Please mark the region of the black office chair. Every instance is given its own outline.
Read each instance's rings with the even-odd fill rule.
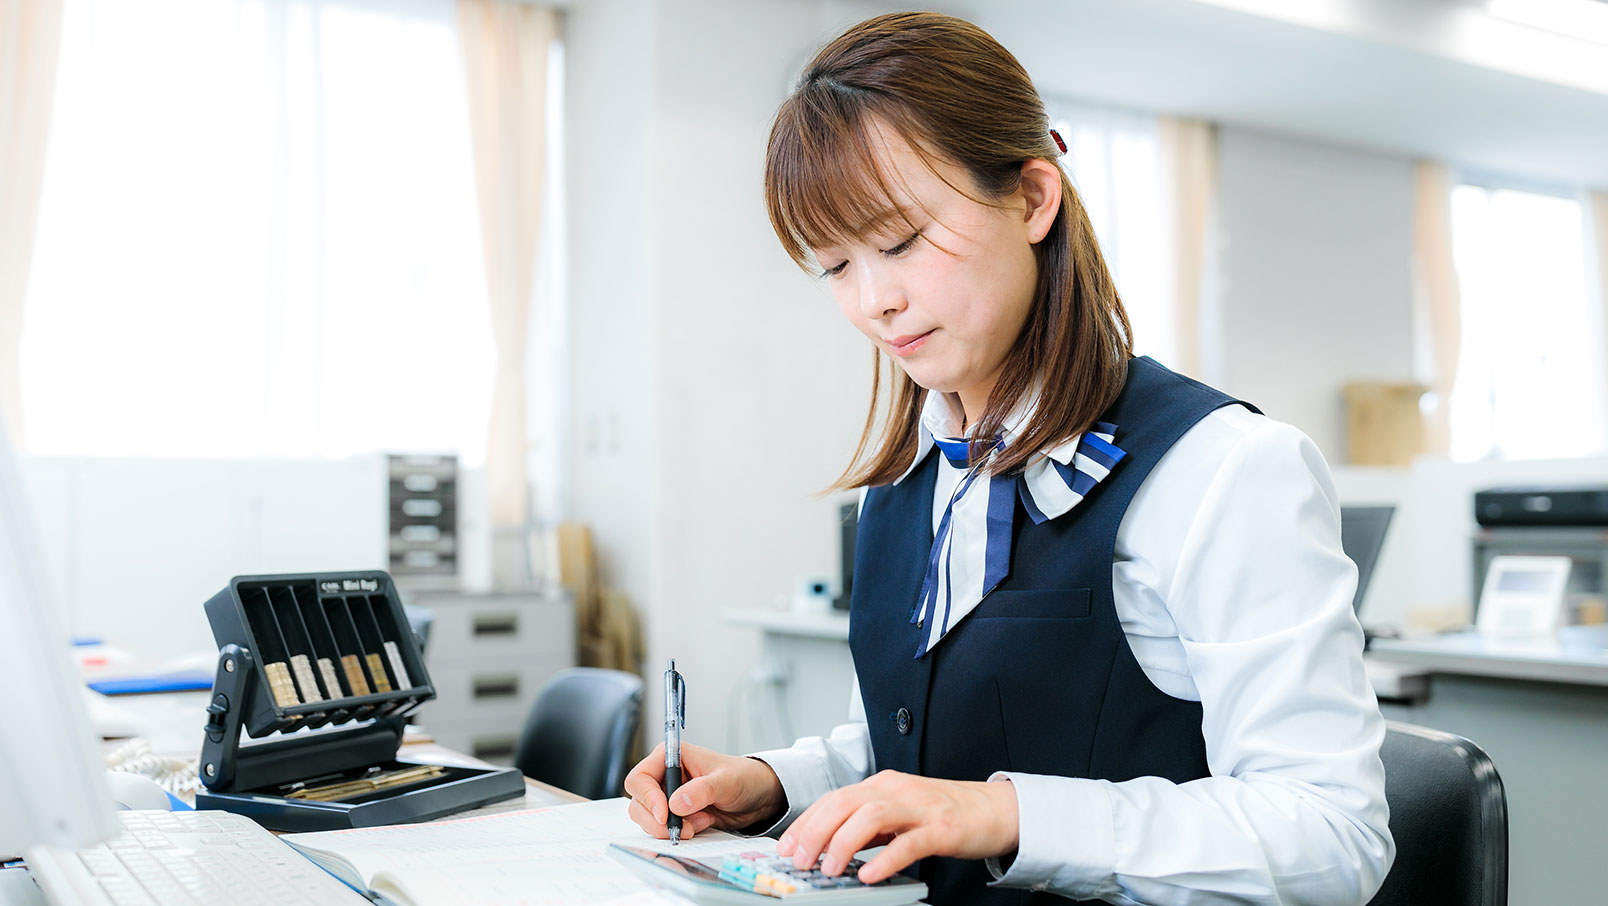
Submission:
[[[621,671],[583,667],[564,670],[543,686],[524,724],[513,763],[526,775],[593,800],[623,795],[622,784],[640,716],[643,684],[639,676]]]
[[[1390,812],[1389,825],[1397,846],[1396,859],[1379,893],[1370,902],[1370,906],[1507,906],[1508,830],[1504,787],[1492,760],[1473,741],[1444,732],[1404,723],[1390,722],[1381,752],[1386,775],[1386,796]]]

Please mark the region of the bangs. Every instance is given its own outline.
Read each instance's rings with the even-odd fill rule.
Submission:
[[[933,164],[928,152],[899,116],[874,115],[867,104],[817,83],[799,90],[785,101],[778,113],[769,139],[765,170],[765,197],[771,224],[788,254],[801,268],[809,268],[813,259],[812,249],[850,243],[893,223],[911,224],[910,212],[896,200],[899,196],[890,182],[888,163],[872,124],[883,123],[891,134],[901,137],[930,168]]]

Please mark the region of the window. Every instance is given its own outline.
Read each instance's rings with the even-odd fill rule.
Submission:
[[[55,109],[21,352],[25,433],[31,453],[180,457],[338,457],[379,449],[456,450],[470,466],[483,459],[490,402],[492,354],[476,208],[466,96],[452,0],[143,0],[139,3],[81,0],[67,4]]]
[[[1135,352],[1176,366],[1176,339],[1171,304],[1171,263],[1166,222],[1168,202],[1164,198],[1157,120],[1155,116],[1051,99],[1048,104],[1052,122],[1069,147],[1063,162],[1086,208],[1134,331]]]
[[[1462,338],[1456,380],[1450,403],[1451,457],[1456,460],[1578,457],[1601,449],[1605,440],[1601,391],[1599,327],[1587,303],[1582,209],[1574,199],[1465,183],[1452,190],[1453,255],[1459,283]]]

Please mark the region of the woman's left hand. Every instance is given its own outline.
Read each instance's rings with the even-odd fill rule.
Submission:
[[[858,871],[860,881],[869,884],[883,880],[922,858],[937,855],[975,860],[1014,852],[1018,845],[1018,811],[1014,788],[1009,782],[973,782],[942,780],[884,770],[862,782],[838,789],[816,800],[781,836],[777,849],[780,856],[793,856],[795,867],[810,867],[821,857],[825,874],[839,875],[857,851],[886,843],[886,847]]]

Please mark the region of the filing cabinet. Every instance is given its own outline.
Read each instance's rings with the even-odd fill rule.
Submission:
[[[575,664],[575,620],[572,600],[567,592],[557,588],[535,592],[482,594],[417,591],[408,596],[411,604],[430,609],[435,615],[424,657],[437,694],[435,699],[420,709],[416,722],[442,745],[496,764],[510,764],[524,719],[541,686],[556,673]]]

